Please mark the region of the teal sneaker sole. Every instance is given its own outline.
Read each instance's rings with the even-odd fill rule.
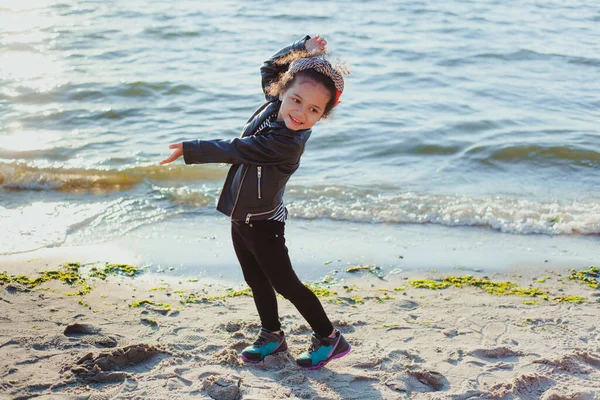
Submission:
[[[243,361],[252,364],[258,364],[263,361],[266,357],[276,354],[281,353],[288,353],[290,349],[286,348],[285,349],[277,350],[277,349],[263,358],[255,360],[247,358],[246,356],[242,354],[241,357]]]
[[[303,369],[310,370],[314,370],[322,368],[324,366],[332,360],[338,358],[340,358],[348,354],[351,350],[351,347],[348,343],[348,349],[341,353],[334,355],[326,360],[322,361],[321,361],[317,364],[313,366],[306,366],[299,364]]]

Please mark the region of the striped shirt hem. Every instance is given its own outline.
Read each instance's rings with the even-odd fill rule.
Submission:
[[[281,202],[277,209],[272,216],[267,219],[281,222],[285,222],[287,220],[288,214],[287,208],[284,206],[283,202]]]

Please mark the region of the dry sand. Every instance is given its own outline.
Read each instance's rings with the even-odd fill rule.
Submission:
[[[71,399],[412,399],[600,399],[600,290],[567,279],[569,270],[549,270],[521,277],[512,273],[486,276],[493,281],[511,280],[526,288],[537,287],[549,294],[549,300],[540,300],[538,305],[523,303],[531,299],[514,295],[495,296],[475,287],[451,287],[439,290],[414,288],[408,280],[439,278],[443,275],[430,271],[379,278],[367,272],[358,272],[352,280],[321,286],[338,294],[321,298],[331,319],[352,345],[352,353],[316,371],[304,371],[295,364],[294,357],[308,348],[310,331],[303,319],[285,299],[280,300],[281,317],[291,353],[269,357],[260,365],[245,365],[238,356],[242,349],[253,342],[260,328],[251,296],[218,297],[228,293],[226,285],[172,278],[160,280],[150,273],[136,277],[110,276],[105,280],[90,279],[90,294],[65,296],[77,288],[54,280],[33,288],[11,282],[0,285],[0,397],[12,399],[44,398]],[[27,255],[0,258],[0,270],[12,275],[25,273],[34,278],[40,270],[57,269],[62,262],[87,261],[84,252],[40,253],[33,260]],[[562,302],[555,298],[565,296],[583,296],[585,303]],[[129,262],[114,254],[104,254],[108,262]],[[131,308],[132,302],[144,300],[155,302]],[[198,303],[180,303],[194,293]],[[84,272],[94,265],[89,264],[81,268]],[[158,303],[170,304],[170,311]]]

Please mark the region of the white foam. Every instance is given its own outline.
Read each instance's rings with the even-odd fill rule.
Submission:
[[[500,232],[518,234],[575,235],[600,235],[600,201],[577,201],[569,203],[554,201],[537,201],[497,197],[485,198],[458,197],[411,193],[403,193],[395,195],[372,195],[343,197],[322,195],[312,199],[292,200],[287,203],[289,211],[293,216],[306,219],[329,218],[334,220],[376,223],[435,224],[446,226],[487,227]]]

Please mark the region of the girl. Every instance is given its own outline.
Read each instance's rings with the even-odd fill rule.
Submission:
[[[186,164],[210,163],[232,163],[216,208],[231,218],[232,242],[246,282],[251,288],[262,326],[258,339],[240,355],[245,362],[258,363],[268,355],[288,350],[279,319],[276,292],[292,302],[313,329],[312,346],[296,360],[301,367],[311,369],[321,368],[331,360],[349,354],[350,346],[338,330],[333,327],[316,295],[301,282],[293,270],[285,244],[284,229],[287,212],[282,200],[287,181],[297,169],[312,127],[320,120],[326,117],[337,104],[344,88],[343,71],[334,67],[322,57],[327,47],[327,41],[318,35],[312,38],[308,36],[281,50],[263,64],[261,70],[263,90],[267,101],[253,114],[244,127],[241,138],[230,140],[196,140],[169,145],[174,152],[160,164],[170,163],[183,156]]]

